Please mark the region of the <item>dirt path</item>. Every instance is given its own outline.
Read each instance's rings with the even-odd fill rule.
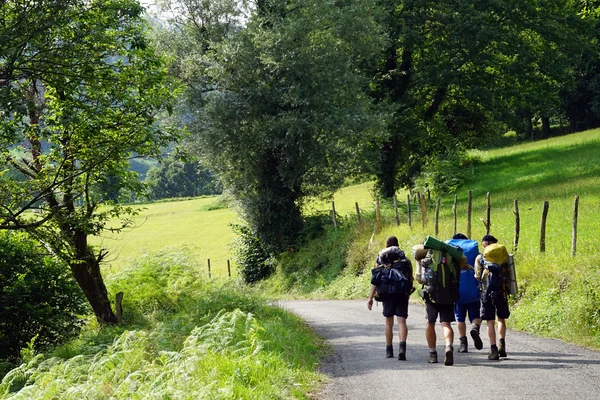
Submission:
[[[600,399],[600,352],[567,344],[557,340],[539,338],[525,333],[509,330],[507,334],[507,348],[508,358],[497,361],[487,361],[488,340],[486,334],[482,335],[484,350],[476,350],[469,337],[469,353],[455,353],[455,366],[443,366],[443,338],[438,324],[438,342],[439,364],[427,364],[428,351],[425,340],[424,306],[415,304],[409,305],[407,352],[407,360],[386,359],[383,331],[384,320],[381,314],[381,305],[368,312],[365,301],[351,300],[329,301],[290,301],[280,302],[280,306],[302,317],[315,331],[329,342],[335,353],[323,365],[321,370],[332,378],[318,398],[323,399],[455,399],[542,399],[546,400],[581,399]],[[394,351],[397,352],[397,329],[395,329]],[[455,348],[458,348],[458,334],[455,326]]]

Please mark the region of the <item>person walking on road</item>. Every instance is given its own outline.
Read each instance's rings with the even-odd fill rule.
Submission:
[[[439,317],[442,328],[445,345],[445,352],[444,365],[449,366],[454,364],[454,350],[453,346],[454,332],[451,323],[455,321],[454,304],[458,296],[458,278],[459,274],[458,267],[459,260],[455,260],[447,254],[435,250],[427,249],[419,244],[413,248],[413,254],[418,264],[416,280],[423,285],[420,293],[425,303],[427,325],[426,326],[426,339],[429,350],[428,363],[438,363],[438,356],[436,345],[437,340],[435,325]],[[436,268],[436,272],[432,274],[432,267]]]
[[[406,257],[404,252],[400,249],[396,236],[389,236],[386,240],[386,247],[379,252],[372,274],[371,285],[367,303],[368,310],[372,310],[373,300],[382,301],[385,320],[386,358],[394,358],[393,345],[393,335],[394,317],[397,318],[398,325],[399,345],[398,360],[406,360],[406,343],[408,332],[407,324],[409,297],[413,290],[413,275],[412,264]]]
[[[468,316],[471,325],[470,334],[473,340],[475,348],[479,350],[483,349],[483,343],[480,336],[481,316],[480,318],[480,283],[475,277],[474,265],[479,252],[477,241],[468,239],[463,233],[457,233],[449,240],[445,242],[461,248],[468,262],[461,266],[459,284],[459,297],[455,304],[454,309],[459,335],[459,353],[464,353],[468,352],[467,330],[465,321]]]
[[[507,292],[501,277],[501,267],[497,264],[502,264],[502,261],[492,262],[491,257],[491,247],[494,247],[502,254],[501,259],[505,258],[508,259],[508,254],[504,246],[498,244],[498,240],[492,235],[487,234],[483,236],[481,243],[484,249],[484,254],[480,254],[476,259],[475,274],[475,278],[481,281],[482,292],[481,301],[481,315],[482,319],[487,321],[487,329],[490,346],[490,350],[488,356],[488,360],[499,360],[500,357],[507,357],[505,340],[507,327],[506,326],[506,319],[510,317],[510,312],[507,297]],[[498,320],[498,336],[496,333],[495,325],[496,315]],[[494,274],[500,283],[492,283]],[[490,253],[489,259],[486,261],[486,254]],[[499,348],[496,341],[497,336],[499,337]]]

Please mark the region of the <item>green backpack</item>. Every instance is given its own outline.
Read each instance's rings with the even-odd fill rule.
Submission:
[[[421,269],[422,289],[420,293],[422,298],[426,301],[430,301],[437,304],[452,304],[459,298],[459,279],[458,262],[451,256],[447,253],[444,253],[440,250],[429,249],[426,257],[420,261]]]

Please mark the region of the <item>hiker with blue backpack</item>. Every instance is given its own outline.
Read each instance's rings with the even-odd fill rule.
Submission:
[[[413,292],[413,272],[411,263],[399,246],[398,239],[394,236],[389,236],[386,240],[386,247],[379,252],[375,265],[372,271],[371,285],[367,303],[368,310],[372,310],[373,300],[382,301],[385,323],[386,358],[394,358],[393,345],[393,335],[394,317],[397,318],[399,334],[399,347],[398,360],[406,360],[406,343],[408,332],[406,321],[408,314],[409,295]]]
[[[464,255],[467,259],[467,263],[460,269],[459,288],[459,297],[454,306],[454,310],[459,334],[459,353],[468,353],[468,343],[466,333],[466,321],[467,315],[471,324],[470,334],[473,340],[475,348],[479,350],[483,349],[483,343],[480,337],[480,328],[481,324],[480,309],[480,283],[475,277],[475,272],[474,267],[476,259],[479,254],[478,241],[469,239],[463,233],[457,233],[451,239],[446,241],[446,243],[456,246],[462,249]]]
[[[498,244],[498,240],[494,236],[487,234],[482,237],[482,245],[485,251],[477,257],[475,264],[475,278],[481,281],[481,315],[482,319],[487,321],[487,329],[490,345],[490,350],[488,354],[488,360],[499,360],[500,357],[507,357],[505,340],[506,334],[506,320],[510,315],[507,294],[508,296],[508,289],[506,283],[506,273],[509,256],[505,246]],[[498,326],[499,348],[496,342],[497,336],[495,326],[496,315],[498,320]]]

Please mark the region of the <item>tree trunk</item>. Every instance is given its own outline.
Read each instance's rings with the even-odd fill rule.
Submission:
[[[75,260],[69,264],[73,275],[89,302],[98,321],[101,325],[112,324],[117,324],[117,319],[116,314],[112,310],[108,296],[108,292],[102,278],[99,261],[87,246],[87,234],[79,230],[71,236],[74,238],[73,246],[75,251]]]
[[[376,176],[378,180],[376,184],[379,192],[383,198],[391,198],[394,196],[396,189],[396,178],[398,166],[398,156],[399,152],[398,145],[398,135],[394,134],[391,139],[382,145],[378,169]]]
[[[271,251],[279,252],[287,249],[290,245],[294,244],[303,226],[303,220],[301,211],[297,204],[299,189],[286,184],[279,171],[283,157],[278,149],[272,149],[263,156],[262,169],[257,190],[258,199],[249,197],[247,205],[247,213],[248,221]]]
[[[533,134],[533,122],[531,117],[526,116],[525,119],[526,126],[525,127],[525,131],[526,137],[530,137],[532,141],[534,139]]]
[[[551,136],[551,132],[550,121],[549,117],[543,117],[541,118],[542,124],[542,138],[547,138]]]

